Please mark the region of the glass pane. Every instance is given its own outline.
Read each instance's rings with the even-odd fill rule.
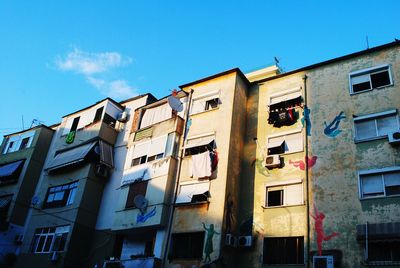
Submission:
[[[385,186],[399,186],[400,184],[400,172],[389,172],[384,174]]]
[[[47,236],[40,236],[39,239],[39,241],[35,252],[43,252],[43,247],[46,237]]]
[[[46,240],[43,252],[48,252],[50,251],[50,247],[52,243],[54,235],[53,237],[53,235],[49,235]]]
[[[362,188],[362,195],[365,196],[382,195],[384,192],[382,179],[382,175],[380,174],[373,174],[371,175],[365,175],[361,176]]]
[[[374,88],[382,87],[383,86],[389,85],[391,84],[390,81],[389,73],[386,69],[385,71],[379,72],[380,73],[371,74],[371,80],[373,89]]]
[[[377,119],[378,133],[380,136],[383,135],[387,135],[388,133],[396,131],[398,129],[397,118],[396,116],[390,116],[386,117],[380,118]]]
[[[63,200],[64,196],[64,192],[59,192],[55,193],[54,197],[54,201],[58,201]]]
[[[69,205],[73,203],[75,196],[77,188],[73,188],[75,189],[71,189],[69,195],[67,202],[67,205]]]
[[[367,120],[369,121],[365,121],[355,122],[356,134],[356,138],[360,140],[361,139],[365,139],[375,137],[377,136],[375,122],[375,120]]]
[[[46,202],[50,203],[51,202],[54,200],[54,194],[49,194]]]

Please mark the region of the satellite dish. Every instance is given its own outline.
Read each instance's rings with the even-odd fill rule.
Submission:
[[[31,204],[34,206],[38,204],[39,202],[40,201],[38,196],[34,196],[31,201]]]
[[[178,99],[180,98],[178,98],[173,95],[172,95],[167,98],[169,104],[172,109],[178,112],[184,111],[183,110],[183,103]]]
[[[134,197],[134,203],[136,207],[140,210],[143,215],[147,209],[148,205],[148,201],[144,196],[139,194]]]

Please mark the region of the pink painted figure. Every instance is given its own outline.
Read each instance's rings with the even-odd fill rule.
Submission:
[[[301,171],[302,170],[305,170],[305,161],[302,160],[294,161],[289,160],[289,164],[291,164],[295,167],[299,167]],[[313,156],[310,158],[309,159],[306,155],[305,159],[308,163],[308,168],[309,168],[313,167],[316,163],[317,159],[317,156]]]
[[[324,231],[323,224],[324,219],[326,215],[322,212],[318,212],[318,211],[314,204],[314,211],[315,215],[310,214],[310,215],[315,221],[315,227],[317,242],[319,256],[323,255],[322,254],[322,242],[324,241],[328,241],[334,237],[339,235],[339,233],[335,232],[327,236],[326,235]]]

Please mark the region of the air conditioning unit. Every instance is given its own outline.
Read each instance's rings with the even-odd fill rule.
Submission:
[[[232,234],[226,234],[225,241],[225,245],[228,246],[236,247],[237,245],[237,238]]]
[[[265,167],[268,168],[274,168],[281,167],[281,160],[280,155],[268,155],[265,160]]]
[[[397,132],[388,133],[388,139],[390,144],[395,145],[400,145],[400,131],[395,131]]]
[[[113,268],[122,267],[120,268],[124,267],[119,259],[114,257],[110,257],[109,260],[105,260],[103,264],[103,268]]]
[[[252,245],[252,236],[239,236],[237,243],[239,247],[251,247]]]
[[[49,258],[50,261],[55,262],[59,259],[60,255],[58,252],[54,251],[55,252],[51,252]]]
[[[313,268],[334,268],[334,261],[333,256],[313,256]]]
[[[124,112],[120,113],[118,116],[117,120],[120,122],[126,122],[128,119],[128,114],[125,110]]]
[[[95,172],[96,176],[104,178],[108,177],[109,173],[109,170],[107,166],[101,164],[97,164],[95,168]]]
[[[15,244],[20,245],[22,244],[24,236],[22,234],[18,234],[16,235],[14,240]]]

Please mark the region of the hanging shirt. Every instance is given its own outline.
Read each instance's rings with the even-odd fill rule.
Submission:
[[[207,177],[211,176],[211,160],[210,156],[209,151],[205,151],[207,152],[199,153],[201,154],[192,155],[192,173],[193,177],[199,177],[197,178]]]

